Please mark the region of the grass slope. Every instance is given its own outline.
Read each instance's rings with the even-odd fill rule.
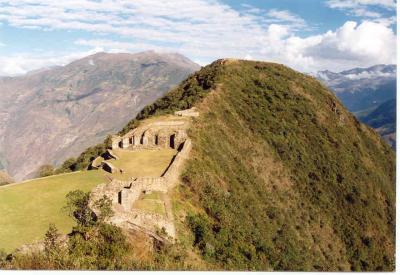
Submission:
[[[201,262],[210,269],[259,270],[394,270],[395,201],[395,157],[393,151],[373,130],[362,124],[341,105],[334,95],[314,79],[277,64],[247,61],[219,60],[197,72],[165,96],[146,108],[120,132],[125,133],[134,127],[142,119],[196,106],[201,114],[189,131],[194,146],[182,177],[183,186],[174,191],[173,203],[177,226],[181,242],[192,256],[194,252],[201,256]],[[65,167],[72,170],[86,167],[89,160],[99,155],[106,146],[106,142],[82,153],[78,159],[70,162]],[[168,263],[168,269],[176,269],[182,266],[182,259],[173,253],[171,257],[164,257],[162,261]],[[156,261],[155,267],[161,264]]]
[[[277,64],[245,61],[226,61],[212,64],[219,67],[215,85],[219,87],[198,106],[204,115],[192,126],[190,135],[194,144],[192,158],[183,177],[187,190],[186,197],[203,210],[203,214],[190,215],[188,221],[195,237],[193,243],[207,261],[226,269],[321,270],[394,270],[395,190],[395,158],[391,149],[374,131],[357,121],[326,88],[314,79]]]
[[[0,224],[0,249],[10,252],[24,244],[42,239],[50,223],[54,223],[62,233],[69,233],[74,222],[61,210],[65,203],[65,195],[70,191],[78,189],[85,191],[89,191],[96,185],[104,182],[104,175],[98,171],[85,171],[54,176],[27,181],[19,184],[15,184],[8,186],[0,187],[0,211],[1,215]]]
[[[175,110],[197,106],[202,114],[189,132],[194,144],[191,158],[182,179],[185,184],[178,199],[190,209],[186,224],[193,232],[192,246],[202,255],[204,260],[216,268],[231,269],[276,270],[394,270],[395,192],[395,157],[391,149],[374,131],[362,124],[342,106],[335,96],[315,79],[296,72],[282,65],[258,62],[227,60],[219,60],[202,69],[164,97],[146,108],[124,128],[123,133],[132,128],[139,120],[153,115],[171,113]]]
[[[133,151],[121,150],[117,149],[113,152],[118,156],[118,160],[109,160],[109,162],[119,168],[122,168],[124,172],[123,174],[115,174],[112,176],[118,179],[126,180],[132,177],[136,178],[139,177],[160,177],[166,169],[170,163],[173,157],[177,151],[173,149],[169,149],[165,149],[157,150]]]

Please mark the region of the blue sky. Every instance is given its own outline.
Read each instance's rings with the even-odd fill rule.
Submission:
[[[364,67],[382,63],[396,63],[396,0],[186,0],[169,0],[165,1],[151,0],[21,0],[8,1],[0,0],[0,75],[19,75],[38,68],[56,65],[64,65],[75,59],[101,51],[112,52],[137,52],[147,50],[154,50],[162,52],[178,52],[203,65],[211,62],[215,59],[229,57],[272,61],[285,64],[301,71],[310,72],[326,69],[338,71],[358,66]]]

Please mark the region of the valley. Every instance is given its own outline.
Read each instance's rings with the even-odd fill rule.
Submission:
[[[0,143],[0,170],[5,170],[15,180],[19,181],[37,176],[37,170],[41,165],[50,164],[56,167],[68,158],[75,157],[86,148],[100,143],[109,135],[119,130],[146,105],[161,97],[170,89],[200,67],[179,54],[161,54],[148,51],[135,54],[116,54],[100,53],[77,60],[65,66],[59,66],[17,77],[6,77],[0,78]]]
[[[338,73],[334,73],[329,71],[320,71],[315,76],[329,87],[349,110],[355,114],[359,120],[372,127],[395,149],[396,145],[396,131],[395,127],[396,121],[396,65],[377,65],[367,68],[356,68]]]
[[[96,235],[81,243],[82,236],[93,230],[105,234],[111,230],[119,242],[124,242],[122,231],[130,242],[123,243],[128,247],[141,245],[141,260],[137,262],[135,249],[118,250],[121,256],[113,258],[121,269],[143,268],[174,269],[330,271],[393,270],[394,263],[395,201],[395,157],[393,151],[374,130],[359,122],[331,92],[317,80],[279,64],[231,59],[220,59],[194,73],[162,97],[145,107],[117,133],[102,143],[83,151],[79,157],[63,164],[63,172],[73,172],[0,188],[0,196],[14,197],[15,205],[27,195],[13,188],[55,181],[59,179],[84,176],[80,179],[68,179],[75,184],[65,185],[58,194],[58,207],[63,203],[62,195],[73,188],[91,190],[89,206],[99,218],[102,214],[96,203],[106,196],[109,200],[112,213],[105,221],[89,226],[78,227],[69,238],[83,247],[92,243],[114,249],[113,243],[98,240]],[[29,220],[37,218],[35,238],[53,220],[64,220],[59,225],[66,233],[71,225],[55,206],[45,219],[40,219],[42,211],[49,211],[51,200],[46,198],[38,201],[28,210],[18,207],[7,215],[8,223],[17,225],[22,216],[29,214]],[[96,269],[98,264],[85,261],[79,249],[70,246],[60,261],[71,269]],[[23,253],[10,264],[27,267]],[[27,216],[20,228],[27,230]],[[94,260],[98,250],[89,250]],[[50,261],[51,266],[57,269],[59,263]],[[21,243],[16,242],[8,246],[9,250]],[[90,174],[94,180],[84,180]],[[40,194],[49,194],[40,188]],[[10,235],[11,226],[5,233]],[[79,187],[82,180],[87,183]]]

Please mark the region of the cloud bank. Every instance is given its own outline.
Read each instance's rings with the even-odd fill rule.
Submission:
[[[307,22],[301,17],[286,10],[264,10],[243,4],[243,9],[239,11],[217,1],[211,0],[189,0],[185,1],[173,0],[164,1],[148,0],[137,0],[133,1],[115,0],[92,1],[86,0],[28,0],[10,1],[0,0],[0,21],[14,27],[49,31],[53,30],[80,31],[94,34],[96,38],[88,38],[84,36],[74,42],[76,46],[86,47],[87,51],[83,50],[77,53],[58,53],[42,55],[33,55],[29,53],[0,57],[0,75],[14,75],[45,66],[65,63],[91,52],[102,50],[110,52],[134,52],[148,50],[179,52],[202,64],[206,64],[218,58],[230,57],[241,58],[249,58],[283,63],[301,71],[309,72],[324,69],[339,71],[353,67],[396,62],[396,36],[390,26],[391,19],[385,18],[367,9],[371,6],[378,6],[384,9],[393,9],[394,1],[388,0],[330,0],[326,2],[330,8],[343,9],[355,13],[361,9],[372,14],[367,15],[361,23],[350,21],[346,22],[339,28],[322,34],[300,37],[297,31],[309,28]]]

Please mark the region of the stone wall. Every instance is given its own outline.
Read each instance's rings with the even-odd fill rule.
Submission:
[[[175,186],[178,181],[181,170],[182,167],[185,161],[188,157],[192,147],[192,143],[190,139],[189,138],[184,141],[182,149],[178,152],[173,161],[166,171],[162,176],[165,180],[165,181],[168,186],[168,188],[173,188],[171,187]]]
[[[181,150],[177,153],[172,162],[161,177],[146,177],[138,178],[127,181],[122,181],[114,179],[109,183],[99,185],[92,190],[91,204],[93,207],[93,202],[105,195],[112,200],[112,207],[115,215],[109,220],[117,225],[122,225],[127,222],[133,223],[153,232],[157,229],[164,229],[169,236],[175,238],[175,229],[173,219],[158,214],[145,212],[141,210],[132,208],[133,204],[139,199],[141,194],[148,192],[152,192],[156,191],[166,193],[178,183],[180,173],[185,161],[188,157],[192,147],[191,139],[186,139],[183,143]]]
[[[176,110],[175,115],[186,117],[198,117],[199,115],[199,113],[195,107],[193,107],[193,108],[185,110],[177,111]]]
[[[171,147],[177,149],[177,146],[181,143],[186,139],[186,130],[189,125],[189,121],[187,119],[181,120],[162,121],[158,121],[143,125],[136,128],[130,131],[122,137],[114,135],[112,138],[112,149],[121,148],[125,149],[130,148],[138,147],[142,148],[155,146],[160,147]],[[174,139],[172,147],[170,140],[171,140],[172,135]]]
[[[91,204],[100,198],[105,195],[111,199],[114,215],[109,221],[121,226],[127,225],[135,226],[154,235],[157,229],[162,230],[163,227],[168,235],[175,238],[175,230],[172,212],[169,205],[169,211],[167,216],[147,212],[133,208],[133,204],[140,198],[141,194],[155,191],[166,193],[178,183],[180,174],[185,161],[187,159],[192,148],[192,143],[187,134],[187,130],[189,126],[189,121],[186,117],[180,120],[160,121],[153,122],[140,127],[135,128],[122,137],[116,136],[112,136],[112,148],[122,148],[134,150],[138,150],[171,147],[177,149],[178,151],[171,163],[161,177],[145,177],[133,179],[126,181],[121,181],[114,179],[109,183],[103,184],[96,187],[92,190]],[[197,110],[193,109],[176,112],[177,116],[198,116]],[[171,203],[165,203],[167,206]]]
[[[126,212],[121,215],[115,216],[109,221],[118,226],[143,232],[163,242],[168,241],[173,242],[173,239],[176,238],[176,234],[175,227],[173,221],[167,219],[161,215],[153,214],[142,211],[136,209],[130,213]],[[164,228],[167,234],[171,239],[165,237],[167,236],[162,236],[158,235],[155,229],[161,230]]]
[[[118,169],[112,164],[106,161],[102,161],[101,163],[102,169],[108,172],[113,174],[114,173],[118,172]]]

